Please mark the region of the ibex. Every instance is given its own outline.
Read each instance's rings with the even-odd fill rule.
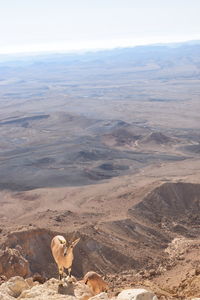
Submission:
[[[108,284],[102,279],[100,275],[93,271],[89,271],[91,272],[86,273],[83,279],[84,283],[88,285],[90,288],[94,296],[102,292],[104,292],[108,291]]]
[[[80,238],[79,238],[72,242],[67,242],[63,236],[57,235],[52,239],[51,244],[52,256],[53,254],[54,259],[57,264],[59,272],[59,279],[61,280],[64,276],[64,268],[66,268],[68,272],[69,277],[71,277],[71,269],[74,256],[73,255],[73,250],[77,243],[79,242]]]

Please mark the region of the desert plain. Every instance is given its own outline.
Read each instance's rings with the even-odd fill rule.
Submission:
[[[7,249],[14,249],[28,261],[30,274],[38,273],[48,278],[57,276],[57,269],[50,250],[50,242],[53,236],[59,233],[70,239],[77,237],[82,238],[76,248],[72,274],[80,279],[87,271],[92,270],[107,276],[110,286],[110,293],[117,293],[121,288],[140,286],[150,288],[162,299],[189,299],[200,296],[200,157],[200,46],[198,42],[181,44],[157,45],[85,53],[36,55],[12,58],[0,57],[0,240],[2,273],[9,277],[14,276],[19,270],[3,270]]]

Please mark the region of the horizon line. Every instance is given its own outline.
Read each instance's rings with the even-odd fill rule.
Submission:
[[[64,54],[77,53],[92,52],[96,52],[106,50],[112,50],[122,48],[120,49],[127,48],[131,48],[139,46],[151,46],[155,45],[160,46],[170,44],[176,44],[183,43],[196,42],[200,41],[200,36],[196,37],[188,38],[184,37],[180,38],[167,38],[163,37],[159,38],[155,38],[135,39],[134,42],[129,40],[129,39],[105,41],[101,40],[95,41],[90,41],[67,43],[58,43],[50,44],[48,43],[42,44],[24,45],[13,48],[14,47],[8,47],[0,50],[0,57],[11,56],[16,56],[27,55],[25,56],[48,54]]]

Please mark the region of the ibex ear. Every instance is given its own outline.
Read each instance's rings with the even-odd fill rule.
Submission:
[[[71,245],[73,246],[71,247],[75,247],[76,245],[80,240],[80,238],[76,239],[75,241],[73,241]]]

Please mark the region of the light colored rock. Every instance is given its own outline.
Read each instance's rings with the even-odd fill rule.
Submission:
[[[25,290],[29,288],[29,286],[27,282],[21,277],[20,276],[17,276],[10,278],[7,282],[3,283],[0,287],[0,292],[1,292],[8,295],[13,297],[16,298]]]
[[[44,287],[42,286],[44,285],[40,285],[34,287],[29,290],[23,291],[21,295],[18,299],[21,299],[26,300],[24,299],[33,300],[59,300],[63,299],[68,300],[73,300],[78,299],[74,296],[63,294],[58,294],[58,292],[50,288]]]
[[[68,300],[76,300],[77,298],[75,296],[63,294],[58,294],[58,292],[50,288],[46,288],[42,286],[44,285],[40,285],[34,287],[29,290],[24,291],[18,299],[37,300],[59,300],[63,299]]]
[[[90,288],[82,281],[75,282],[67,281],[61,285],[59,280],[53,278],[47,281],[43,284],[38,284],[35,286],[33,286],[34,283],[31,278],[25,280],[17,275],[4,283],[0,287],[0,300],[13,300],[17,298],[19,300],[83,300],[157,300],[157,297],[153,293],[143,289],[128,289],[121,292],[117,297],[109,298],[107,293],[103,292],[98,294],[94,296]],[[200,300],[199,298],[192,300]]]
[[[103,292],[99,294],[94,296],[95,297],[88,298],[91,300],[108,300],[109,299],[107,293]]]
[[[66,282],[62,284],[64,285],[60,285],[60,281],[56,279],[51,279],[49,280],[43,284],[35,286],[27,290],[24,290],[18,299],[25,300],[59,300],[63,299],[68,300],[87,300],[91,298],[93,296],[91,291],[89,287],[82,282]],[[105,299],[107,300],[109,298],[95,298],[97,299],[101,299],[101,300]]]
[[[4,292],[0,292],[0,300],[13,300],[16,299],[12,297],[3,293]]]
[[[47,281],[43,284],[34,285],[35,283],[32,278],[24,279],[21,277],[17,276],[11,278],[0,286],[0,300],[13,300],[15,299],[28,300],[86,300],[90,299],[97,300],[108,300],[108,297],[106,293],[101,293],[94,297],[92,292],[88,286],[82,281],[78,282],[74,279],[75,280],[66,281],[61,285],[59,280],[53,278]]]
[[[158,300],[156,296],[151,292],[148,291],[144,289],[126,289],[128,290],[124,290],[117,296],[117,300]]]
[[[74,290],[74,283],[69,283],[67,282],[61,286],[59,280],[53,278],[42,284],[35,286],[34,285],[31,289],[23,291],[19,298],[17,299],[30,300],[63,300],[61,299],[70,300],[76,300],[77,298],[75,297]]]

